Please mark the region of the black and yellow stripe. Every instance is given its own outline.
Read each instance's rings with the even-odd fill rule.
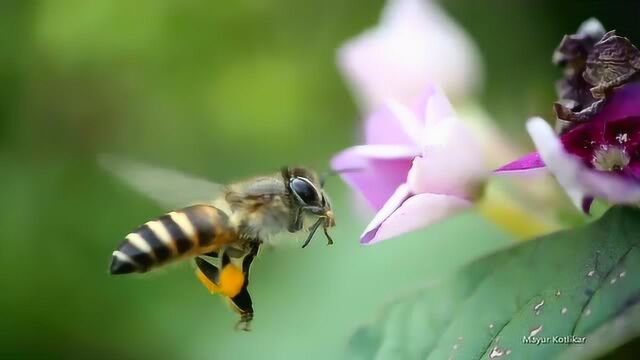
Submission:
[[[230,229],[227,215],[217,208],[207,205],[195,205],[183,209],[171,212],[146,223],[127,235],[125,239],[113,253],[110,269],[111,274],[123,274],[135,272],[145,272],[153,268],[182,257],[202,254],[217,250],[221,246],[233,240],[233,233]]]

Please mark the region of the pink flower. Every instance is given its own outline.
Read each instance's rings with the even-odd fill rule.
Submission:
[[[587,122],[575,125],[558,137],[555,132],[543,119],[537,118],[531,119],[527,124],[527,129],[535,144],[538,151],[497,169],[497,173],[523,172],[545,168],[553,174],[577,207],[588,213],[593,198],[601,198],[615,204],[631,204],[640,202],[640,83],[634,83],[615,90],[600,112]]]
[[[378,24],[342,45],[338,52],[338,65],[343,76],[350,85],[365,117],[378,110],[391,99],[406,105],[416,103],[422,95],[425,88],[431,84],[441,87],[446,95],[460,104],[458,117],[470,126],[485,150],[490,165],[496,167],[512,159],[519,151],[502,133],[485,111],[470,98],[483,78],[482,60],[475,44],[465,31],[438,6],[437,1],[427,0],[387,0]]]
[[[467,37],[466,33],[433,2],[429,0],[388,0],[381,16],[380,23],[343,45],[338,54],[338,65],[351,85],[364,111],[376,110],[391,98],[406,104],[414,104],[427,84],[437,84],[442,87],[447,95],[454,97],[462,97],[469,94],[481,80],[482,70],[478,53],[475,44]]]
[[[349,185],[361,192],[370,205],[379,211],[363,233],[360,243],[371,244],[435,223],[451,215],[470,208],[480,194],[487,172],[480,146],[465,126],[456,116],[449,102],[442,92],[434,87],[429,87],[416,108],[412,109],[394,101],[389,101],[382,109],[367,120],[365,131],[365,144],[348,148],[333,158],[331,166],[335,169],[358,168],[362,171],[341,174]]]

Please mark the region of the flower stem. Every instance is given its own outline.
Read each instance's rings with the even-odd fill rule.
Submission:
[[[488,220],[514,236],[519,240],[525,240],[559,230],[563,227],[557,222],[547,218],[535,212],[518,202],[509,197],[498,187],[489,185],[485,190],[484,196],[477,204],[476,208],[479,214]]]

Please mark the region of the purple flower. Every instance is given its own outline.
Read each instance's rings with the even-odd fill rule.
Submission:
[[[464,124],[456,116],[449,102],[442,92],[434,87],[429,87],[415,110],[390,100],[382,109],[367,120],[365,131],[365,145],[350,147],[333,158],[331,166],[335,169],[358,168],[363,170],[342,174],[343,179],[354,188],[360,191],[371,206],[379,211],[361,236],[361,244],[372,244],[435,223],[453,214],[469,208],[480,194],[487,172],[481,148]]]
[[[640,202],[640,83],[632,83],[614,91],[600,112],[588,121],[573,126],[558,136],[548,123],[539,118],[530,119],[526,126],[535,144],[538,151],[513,162],[497,170],[498,173],[522,172],[546,167],[557,179],[577,207],[588,213],[593,198],[601,198],[615,204],[628,204]]]

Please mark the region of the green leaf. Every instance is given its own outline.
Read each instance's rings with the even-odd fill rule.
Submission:
[[[549,235],[491,255],[471,263],[458,272],[434,285],[406,296],[386,306],[378,318],[370,324],[358,329],[349,342],[348,351],[349,358],[364,359],[547,359],[561,356],[565,359],[586,359],[602,354],[640,335],[640,210],[629,207],[616,207],[607,212],[600,220],[583,227]],[[585,344],[551,343],[538,345],[525,343],[524,338],[530,335],[538,339],[548,339],[552,343],[555,336],[585,339]]]

